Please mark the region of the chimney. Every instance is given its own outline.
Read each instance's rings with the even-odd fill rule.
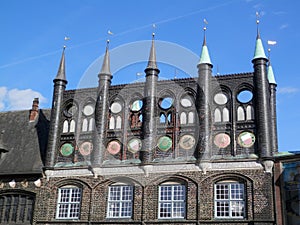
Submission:
[[[36,120],[34,119],[36,119],[38,115],[39,103],[39,98],[34,98],[32,106],[32,109],[30,110],[29,117],[29,122],[32,122]]]

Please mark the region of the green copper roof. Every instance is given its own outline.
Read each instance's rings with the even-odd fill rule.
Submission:
[[[267,58],[265,54],[262,42],[263,41],[259,38],[256,39],[256,43],[254,57],[253,59],[264,58],[268,59]]]
[[[198,66],[200,64],[212,64],[210,58],[207,46],[205,45],[203,45],[202,48],[202,50],[199,63],[198,62]]]
[[[275,78],[271,64],[269,64],[268,69],[268,80],[270,84],[276,84]]]

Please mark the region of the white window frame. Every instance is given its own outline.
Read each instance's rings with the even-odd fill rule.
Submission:
[[[161,219],[184,219],[186,215],[186,189],[185,185],[179,184],[163,184],[159,186],[159,190],[158,209],[158,218]],[[166,208],[162,205],[169,205],[169,216],[165,214],[167,213],[165,212],[161,212],[163,211],[161,210]],[[180,188],[182,193],[182,195],[178,196],[175,195],[176,188]],[[177,211],[175,210],[177,205],[182,205],[178,208],[183,208],[183,211]],[[171,192],[169,193],[163,193],[167,187]],[[169,199],[163,199],[164,197],[168,197],[167,194],[170,194]],[[178,212],[179,212],[180,216],[177,216]]]
[[[243,183],[230,181],[228,182],[219,182],[214,185],[214,212],[215,218],[220,218],[225,219],[223,218],[234,219],[244,219],[246,211],[245,210],[246,205],[245,196],[245,188]],[[221,191],[220,187],[222,186],[223,187],[223,191],[227,191],[226,193]],[[222,206],[219,204],[223,204],[223,211],[219,210]],[[237,207],[241,207],[243,209],[233,210]],[[242,215],[235,215],[235,213],[239,213],[238,212]]]
[[[133,198],[134,190],[132,185],[111,185],[113,186],[109,186],[108,194],[107,209],[107,218],[132,218],[133,211]]]
[[[79,219],[80,215],[81,202],[82,196],[82,191],[80,188],[76,187],[63,187],[58,189],[58,198],[57,202],[56,219]],[[68,193],[63,193],[64,191],[68,191]],[[63,194],[67,194],[64,197]],[[74,210],[76,211],[71,211]],[[63,215],[66,214],[68,215]]]

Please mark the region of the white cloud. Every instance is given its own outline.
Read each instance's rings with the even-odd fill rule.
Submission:
[[[299,89],[298,88],[290,87],[281,87],[283,88],[278,88],[278,93],[283,94],[291,94],[299,92]]]
[[[5,87],[0,87],[0,110],[23,110],[30,109],[32,105],[32,102],[34,98],[39,98],[40,105],[42,103],[46,103],[47,99],[38,92],[31,89],[23,89],[25,90],[13,89],[9,90]]]
[[[0,111],[4,109],[5,107],[5,103],[4,103],[7,93],[7,88],[5,87],[0,87]]]
[[[289,25],[288,24],[285,24],[281,25],[279,29],[282,30],[282,29],[286,29]]]

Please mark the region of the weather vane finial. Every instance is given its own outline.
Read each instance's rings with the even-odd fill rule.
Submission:
[[[65,43],[70,40],[70,37],[66,36],[64,38]],[[63,49],[64,49],[68,46],[65,45],[67,44],[63,45]]]
[[[208,25],[208,21],[204,18],[203,23],[204,21],[204,29],[203,27],[204,31],[206,31],[207,27],[206,25]]]
[[[277,44],[277,42],[275,41],[269,40],[267,41],[268,47],[268,58],[270,59],[271,46],[273,46]]]
[[[256,12],[256,24],[258,25],[260,21],[259,20],[259,16],[260,18],[259,12]]]
[[[107,47],[108,49],[110,41],[109,36],[111,36],[115,34],[110,30],[108,30],[107,33],[108,36],[106,41]]]
[[[153,40],[155,36],[156,24],[152,24],[152,32],[153,30],[152,34],[152,38]]]

